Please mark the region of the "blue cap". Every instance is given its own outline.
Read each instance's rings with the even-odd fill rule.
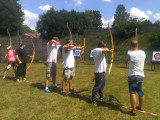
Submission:
[[[23,42],[21,42],[20,45],[20,47],[26,44]]]

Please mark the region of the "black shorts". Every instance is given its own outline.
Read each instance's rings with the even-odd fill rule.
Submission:
[[[144,77],[138,75],[134,75],[132,76],[128,76],[128,79],[129,91],[130,94],[135,94],[136,92],[136,90],[132,85],[136,83],[138,85],[138,89],[142,91],[143,91],[143,83]]]

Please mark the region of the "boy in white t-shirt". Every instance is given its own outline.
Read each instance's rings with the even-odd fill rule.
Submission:
[[[136,109],[142,110],[143,101],[144,101],[143,87],[144,71],[144,64],[146,56],[145,52],[141,50],[138,49],[139,45],[137,40],[133,40],[131,43],[131,48],[133,49],[129,51],[127,56],[126,59],[126,63],[130,62],[129,63],[129,66],[128,81],[130,96],[130,100],[132,109],[130,113],[130,115],[135,116],[136,116]],[[136,107],[136,91],[139,95],[139,106]]]
[[[63,96],[67,96],[65,89],[66,82],[68,79],[69,85],[69,91],[71,92],[75,92],[73,88],[72,87],[72,80],[75,75],[75,62],[74,53],[74,49],[76,49],[76,46],[74,46],[73,41],[74,40],[70,39],[68,41],[67,39],[67,44],[62,47],[63,58],[64,60],[63,70],[63,74],[62,89],[62,94]],[[82,48],[84,47],[83,45]]]
[[[98,44],[98,47],[94,49],[93,50],[93,56],[95,64],[95,74],[94,72],[95,78],[94,76],[93,83],[95,80],[95,85],[92,91],[92,102],[95,106],[99,106],[96,101],[97,93],[98,91],[99,93],[100,99],[103,100],[106,98],[103,95],[103,89],[105,86],[105,76],[107,65],[106,61],[105,54],[109,52],[113,52],[112,48],[110,51],[107,47],[106,49],[106,44],[102,41],[101,40]]]
[[[45,92],[49,93],[52,91],[48,88],[49,78],[52,77],[53,83],[53,87],[54,89],[58,89],[60,88],[56,83],[56,79],[57,67],[56,65],[57,61],[57,57],[58,51],[61,45],[60,45],[58,37],[53,37],[51,41],[47,43],[47,56],[48,54],[46,62],[47,64],[46,78],[46,82],[44,83],[46,83]]]

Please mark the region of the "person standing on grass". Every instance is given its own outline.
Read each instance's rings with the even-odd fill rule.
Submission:
[[[57,64],[57,57],[58,51],[60,47],[61,46],[59,42],[59,38],[57,37],[53,37],[52,40],[47,43],[47,54],[48,56],[46,61],[47,65],[46,77],[45,86],[45,92],[50,93],[51,91],[48,87],[49,82],[49,78],[52,77],[53,84],[53,88],[55,89],[59,89],[60,88],[56,83],[56,79],[57,67],[56,62]]]
[[[67,44],[62,47],[62,50],[64,62],[63,69],[63,74],[62,89],[62,94],[63,96],[67,96],[65,88],[67,79],[69,83],[69,92],[75,92],[73,88],[72,87],[72,80],[75,75],[75,63],[74,52],[73,52],[75,48],[76,50],[76,46],[74,46],[73,41],[72,39],[68,39],[67,42]],[[83,45],[82,48],[84,47]]]
[[[131,45],[132,51],[128,52],[127,58],[126,59],[126,63],[130,62],[129,63],[129,66],[128,81],[130,96],[130,101],[132,109],[130,113],[130,115],[135,116],[136,116],[136,109],[141,110],[142,110],[143,101],[144,101],[143,87],[144,71],[144,64],[146,56],[145,52],[141,50],[139,50],[139,45],[137,40],[132,40]],[[140,93],[139,96],[139,106],[136,107],[136,92],[139,93]],[[139,92],[140,91],[142,92]]]
[[[98,44],[98,47],[94,49],[93,50],[93,57],[95,64],[95,70],[94,77],[92,81],[93,83],[95,80],[95,84],[94,87],[92,91],[92,102],[95,106],[99,106],[97,102],[96,103],[97,92],[99,92],[100,99],[103,100],[106,98],[103,95],[103,89],[105,86],[105,75],[107,66],[106,61],[105,54],[110,53],[108,52],[113,52],[112,48],[110,51],[107,47],[106,49],[106,44],[102,41],[101,40]]]
[[[4,73],[3,80],[4,80],[7,74],[8,71],[12,66],[15,74],[16,74],[16,71],[14,67],[15,67],[15,58],[14,49],[13,51],[12,46],[8,46],[7,49],[8,55],[7,53],[8,59],[8,64],[6,68],[4,69]]]
[[[16,57],[18,64],[16,76],[17,80],[18,83],[20,81],[20,77],[22,77],[22,81],[23,79],[25,82],[26,78],[25,79],[26,75],[26,72],[27,58],[28,57],[32,58],[32,56],[27,56],[27,53],[25,49],[26,46],[24,42],[21,42],[20,45],[20,47],[16,49]]]

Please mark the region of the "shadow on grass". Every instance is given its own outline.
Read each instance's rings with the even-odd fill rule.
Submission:
[[[119,111],[122,113],[126,114],[126,111],[123,111],[122,108],[121,108],[117,106],[112,105],[114,104],[103,103],[98,101],[98,102],[100,105],[101,106],[107,107],[112,110]],[[88,104],[92,104],[92,103],[91,99],[83,96],[69,93],[68,96],[68,97],[77,98],[81,101],[84,101],[88,103]],[[29,86],[34,87],[35,87],[39,89],[44,91],[45,85],[44,85],[41,83],[33,83]],[[113,95],[109,95],[106,97],[108,97],[110,102],[114,102],[113,101],[117,103],[117,104],[121,104],[119,100],[115,97]],[[52,89],[51,88],[52,92],[57,93],[61,95],[61,89]],[[78,93],[80,94],[81,92],[88,91],[88,89],[82,89],[82,90],[75,92]]]
[[[6,76],[5,80],[10,80],[16,82],[16,77],[12,76]],[[1,78],[4,78],[2,77],[4,76],[0,75]]]
[[[101,102],[98,101],[98,102],[100,105],[101,106],[107,107],[112,110],[119,111],[124,114],[126,114],[126,111],[123,111],[121,107],[116,106],[112,104]],[[84,101],[88,103],[88,104],[92,104],[91,98],[88,98],[83,96],[72,94],[67,95],[70,97],[77,98],[81,101],[83,100]],[[109,97],[109,102],[115,101],[114,102],[116,101],[116,104],[121,104],[117,98],[111,95],[107,96]]]

